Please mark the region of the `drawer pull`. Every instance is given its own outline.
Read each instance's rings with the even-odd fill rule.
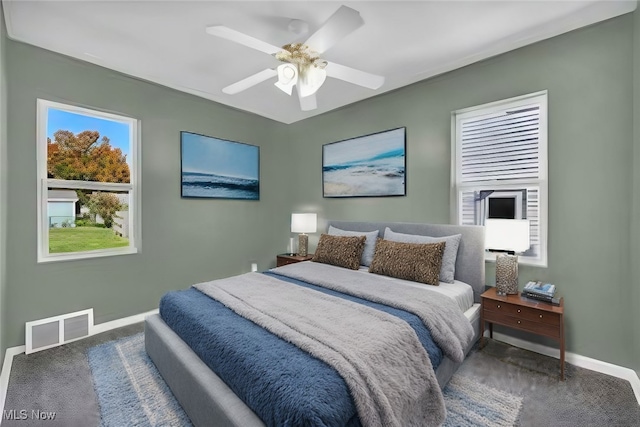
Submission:
[[[498,303],[497,308],[501,308],[501,305],[499,304]]]
[[[521,313],[521,309],[518,309],[517,312],[520,313]]]
[[[519,324],[521,324],[521,321],[519,320],[516,322]]]
[[[541,313],[539,316],[542,320],[543,316]]]

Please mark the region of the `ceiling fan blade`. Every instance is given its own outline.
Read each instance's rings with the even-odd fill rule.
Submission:
[[[356,10],[343,5],[313,34],[309,37],[305,43],[320,54],[326,51],[344,37],[357,29],[365,23],[357,10]]]
[[[206,28],[206,32],[211,35],[226,39],[234,42],[271,55],[281,51],[283,49],[240,32],[224,26],[210,26]]]
[[[224,88],[222,90],[223,93],[231,95],[236,94],[247,89],[264,81],[270,78],[277,76],[277,71],[273,69],[266,69],[235,83]]]
[[[371,89],[379,89],[384,83],[385,77],[376,75],[331,62],[329,62],[326,67],[327,76],[335,78]]]
[[[302,97],[300,95],[300,91],[297,87],[296,89],[298,94],[300,105],[302,111],[309,111],[313,110],[317,108],[317,104],[316,95],[314,94],[308,96]]]

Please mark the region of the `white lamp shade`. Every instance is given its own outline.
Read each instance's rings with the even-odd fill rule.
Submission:
[[[485,248],[494,250],[511,251],[518,253],[526,252],[530,247],[530,225],[528,220],[502,219],[485,219]]]
[[[315,233],[317,230],[317,214],[301,213],[293,213],[291,219],[291,232],[298,233]]]
[[[290,64],[283,64],[277,67],[278,77],[278,81],[274,83],[276,87],[291,96],[293,87],[298,81],[298,70],[294,65]]]

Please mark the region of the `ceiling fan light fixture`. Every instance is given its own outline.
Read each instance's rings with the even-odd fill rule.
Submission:
[[[306,97],[312,95],[317,92],[324,82],[326,80],[327,74],[325,70],[314,66],[311,66],[304,70],[299,72],[297,87],[301,97]]]
[[[319,57],[340,40],[363,25],[364,21],[358,11],[343,5],[332,15],[303,43],[292,43],[278,47],[222,25],[211,26],[206,28],[207,33],[273,56],[284,63],[276,68],[269,68],[254,74],[222,89],[223,93],[233,95],[274,77],[279,77],[274,86],[291,96],[295,85],[301,109],[306,112],[317,108],[316,93],[328,76],[374,90],[384,85],[384,77],[375,75],[325,60]],[[295,33],[308,32],[308,23],[298,20],[290,20],[289,30]]]
[[[326,62],[320,58],[318,53],[305,44],[301,43],[290,43],[292,44],[287,44],[282,47],[283,50],[275,54],[275,58],[283,62],[295,64],[300,68],[312,66],[323,68],[326,66]]]
[[[299,73],[297,68],[295,65],[288,63],[277,66],[278,80],[274,85],[287,94],[291,96],[293,87],[299,80]]]

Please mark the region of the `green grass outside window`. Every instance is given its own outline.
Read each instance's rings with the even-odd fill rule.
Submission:
[[[49,253],[81,252],[102,249],[121,247],[125,247],[129,245],[129,240],[116,235],[112,229],[91,227],[75,227],[73,228],[51,228],[49,231]]]

